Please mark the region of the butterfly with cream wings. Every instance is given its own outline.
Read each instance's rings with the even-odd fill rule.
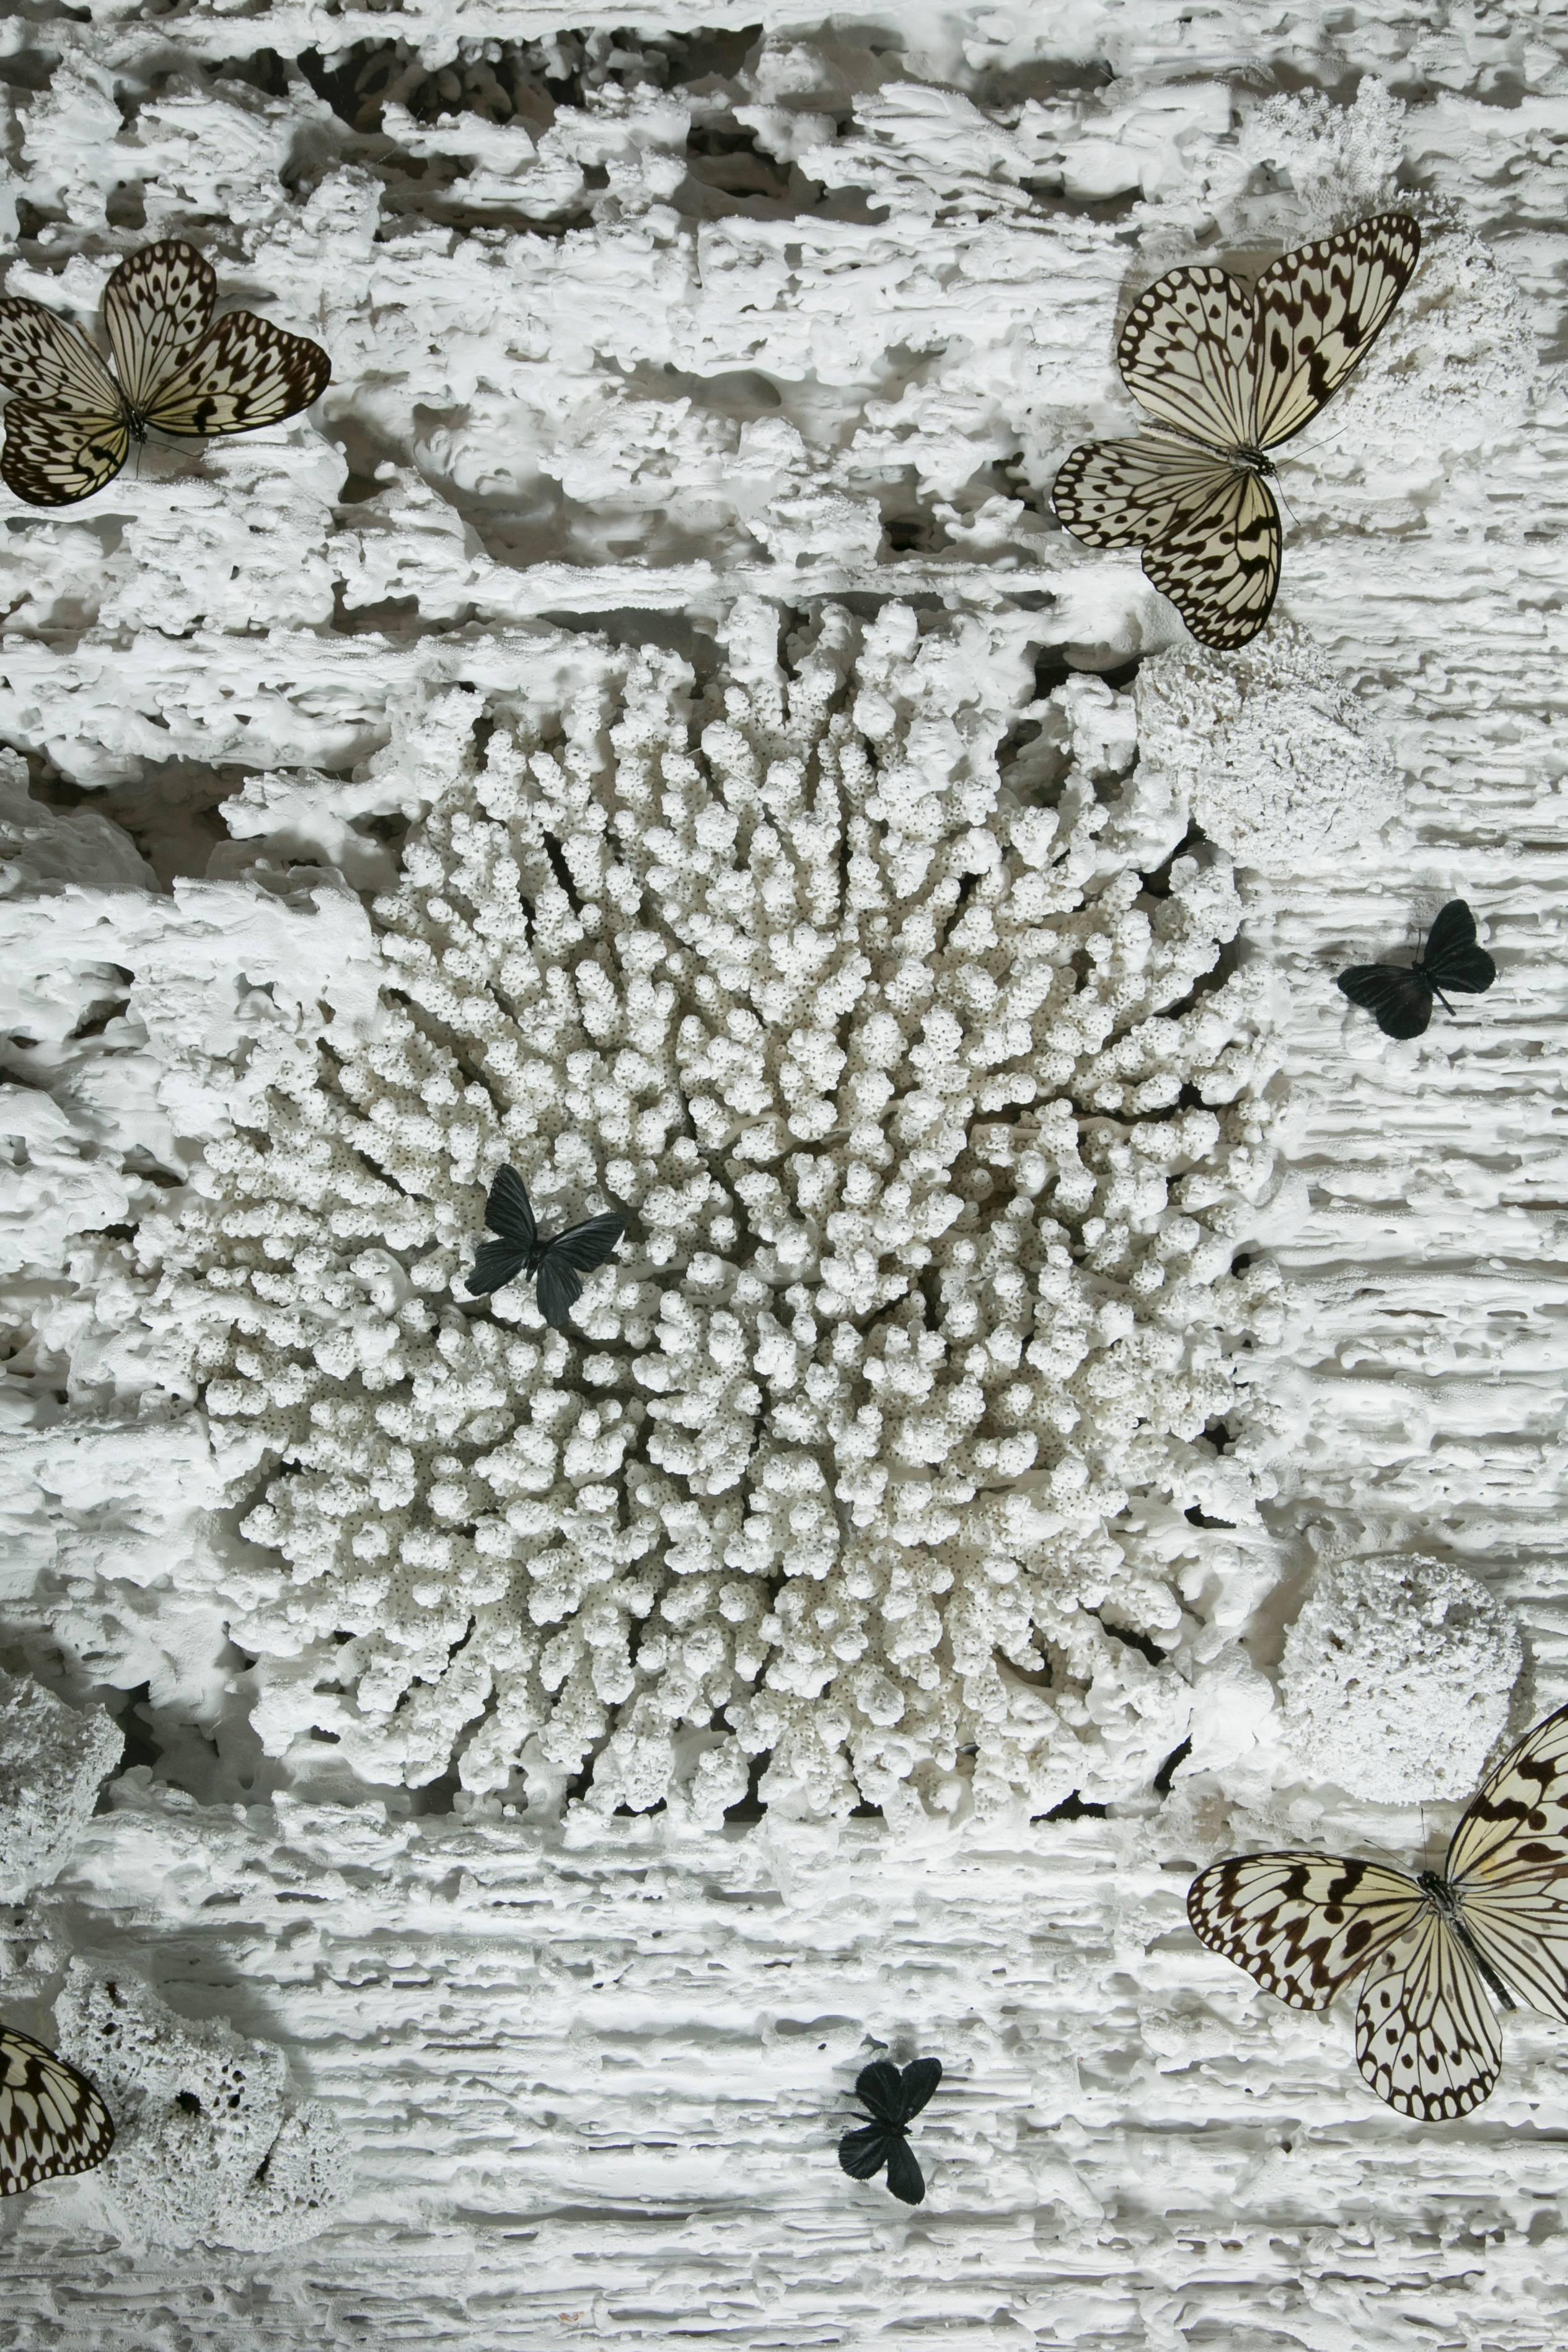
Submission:
[[[86,333],[37,301],[20,297],[0,298],[0,383],[15,395],[5,408],[0,476],[18,497],[35,506],[54,507],[78,502],[104,487],[122,468],[132,443],[142,444],[150,429],[189,439],[244,432],[281,421],[312,404],[330,381],[331,362],[321,347],[243,310],[213,320],[218,280],[203,256],[180,240],[163,240],[141,249],[115,268],[104,291],[103,314],[115,373]]]
[[[1406,213],[1385,213],[1284,256],[1264,270],[1251,289],[1217,267],[1184,268],[1165,275],[1137,299],[1119,337],[1116,360],[1129,389],[1158,426],[1138,440],[1086,443],[1069,453],[1053,484],[1052,507],[1066,529],[1091,547],[1140,547],[1144,574],[1173,602],[1197,641],[1219,651],[1239,650],[1263,628],[1279,587],[1281,540],[1279,509],[1266,479],[1276,471],[1268,451],[1292,437],[1316,416],[1369,350],[1412,278],[1420,253],[1420,226]]]
[[[1426,2121],[1455,2118],[1481,2104],[1494,2088],[1502,2058],[1499,2023],[1487,1990],[1505,2010],[1522,2003],[1568,2022],[1568,1706],[1531,1729],[1486,1777],[1454,1832],[1442,1872],[1424,1870],[1416,1878],[1384,1864],[1288,1851],[1232,1857],[1207,1867],[1193,1882],[1187,1898],[1188,1917],[1198,1938],[1295,2008],[1322,2009],[1356,1976],[1363,1978],[1356,2016],[1356,2053],[1362,2074],[1378,2096],[1403,2114]]]

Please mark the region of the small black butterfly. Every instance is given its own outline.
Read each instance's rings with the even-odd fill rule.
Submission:
[[[1338,976],[1337,985],[1352,1002],[1372,1013],[1383,1033],[1403,1040],[1423,1034],[1429,1023],[1434,997],[1451,1013],[1445,991],[1477,994],[1491,988],[1497,971],[1491,955],[1476,944],[1476,920],[1467,902],[1454,899],[1442,908],[1431,926],[1422,951],[1411,967],[1378,963],[1351,968]]]
[[[886,2164],[888,2188],[904,2202],[914,2205],[923,2200],[926,2184],[908,2140],[907,2127],[933,2095],[944,2070],[937,2059],[918,2059],[901,2070],[887,2059],[871,2063],[858,2074],[855,2093],[876,2120],[845,2134],[837,2147],[840,2167],[855,2179],[868,2179]]]
[[[484,1296],[508,1285],[521,1273],[536,1277],[536,1298],[547,1323],[558,1329],[569,1328],[571,1309],[583,1292],[582,1273],[591,1271],[611,1256],[625,1231],[626,1220],[612,1213],[601,1213],[551,1237],[540,1234],[523,1181],[511,1167],[500,1168],[486,1202],[485,1223],[500,1239],[481,1244],[465,1286],[472,1296]]]

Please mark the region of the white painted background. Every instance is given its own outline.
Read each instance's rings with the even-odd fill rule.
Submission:
[[[1256,1380],[1279,1414],[1292,1488],[1271,1513],[1252,1656],[1266,1671],[1311,1559],[1307,1535],[1461,1560],[1517,1612],[1527,1644],[1517,1721],[1565,1697],[1557,1559],[1563,1452],[1560,917],[1562,22],[1549,10],[881,9],[666,5],[644,22],[680,34],[763,16],[780,63],[759,104],[826,116],[849,194],[756,227],[667,162],[680,123],[656,121],[595,242],[536,234],[574,165],[413,121],[346,153],[308,91],[236,85],[222,62],[404,38],[433,65],[460,41],[548,35],[537,7],[230,13],[6,26],[10,189],[95,258],[147,173],[149,230],[232,224],[260,308],[321,337],[338,381],[315,426],[216,454],[174,487],[149,470],[96,508],[53,521],[11,513],[1,544],[0,730],[62,807],[90,796],[151,860],[161,882],[200,876],[226,832],[214,812],[243,770],[347,770],[415,682],[513,675],[512,632],[847,588],[1040,604],[1041,635],[1093,666],[1174,638],[1128,562],[1100,563],[1067,542],[1032,504],[995,512],[977,542],[879,552],[870,494],[844,485],[847,442],[919,439],[897,511],[920,521],[988,455],[1024,449],[1031,480],[1094,424],[1118,423],[1108,358],[1120,291],[1194,238],[1274,249],[1310,231],[1329,189],[1374,196],[1383,139],[1406,188],[1457,206],[1520,290],[1467,350],[1436,320],[1397,352],[1404,390],[1295,468],[1283,600],[1385,734],[1407,782],[1404,811],[1377,844],[1251,877],[1247,940],[1279,972],[1289,1136],[1305,1192],[1272,1246],[1293,1287],[1286,1345]],[[87,1827],[72,1862],[11,1939],[22,1993],[73,1953],[142,1969],[173,2005],[278,2042],[353,2149],[353,2187],[327,2234],[263,2254],[160,2252],[118,2242],[90,2187],[45,2191],[5,2215],[0,2343],[110,2347],[837,2344],[1533,2351],[1562,2340],[1568,2034],[1510,2020],[1502,2084],[1464,2123],[1422,2129],[1364,2093],[1347,2014],[1300,2019],[1197,1951],[1181,1912],[1189,1869],[1235,1842],[1291,1836],[1413,1851],[1421,1812],[1360,1806],[1273,1750],[1111,1818],[900,1840],[859,1822],[698,1836],[667,1817],[529,1832],[502,1822],[284,1804],[206,1810],[144,1772]],[[42,1351],[15,1350],[6,1475],[9,1661],[59,1674],[97,1591],[204,1559],[202,1454],[184,1422],[129,1432],[94,1393],[51,1410],[64,1310],[51,1290]],[[1352,955],[1412,937],[1461,891],[1484,917],[1502,977],[1485,1004],[1417,1050],[1346,1024],[1331,977]],[[837,2172],[842,2094],[873,2047],[937,2053],[949,2077],[920,2132],[931,2194],[910,2214]],[[126,1097],[11,1204],[26,1245],[10,1310],[28,1329],[30,1267],[146,1204]],[[781,477],[741,482],[686,409],[692,378],[772,371],[812,384],[809,427]],[[150,927],[101,954],[162,987],[177,1050],[236,961],[200,923]],[[200,1574],[151,1588],[140,1673],[121,1618],[105,1677],[151,1682],[202,1638]],[[1323,93],[1326,118],[1260,177],[1247,127],[1275,96]],[[322,984],[353,996],[352,927],[321,937]],[[378,359],[377,290],[425,325]],[[47,957],[49,906],[9,936]]]

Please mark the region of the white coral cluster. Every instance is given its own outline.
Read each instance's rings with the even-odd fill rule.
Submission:
[[[279,1072],[262,1132],[213,1145],[214,1197],[143,1244],[164,1254],[155,1316],[184,1335],[254,1540],[234,1638],[257,1654],[258,1727],[297,1770],[331,1757],[361,1777],[537,1797],[591,1767],[593,1803],[646,1808],[682,1787],[707,1818],[741,1798],[761,1757],[765,1795],[824,1810],[961,1801],[966,1750],[982,1796],[1140,1787],[1186,1727],[1204,1633],[1173,1589],[1205,1537],[1182,1513],[1248,1517],[1258,1480],[1215,1426],[1239,1409],[1233,1353],[1269,1314],[1272,1269],[1232,1264],[1272,1177],[1256,975],[1222,971],[1239,906],[1223,857],[1177,854],[1185,814],[1137,786],[1131,699],[1081,677],[1035,701],[1017,616],[919,621],[895,606],[867,625],[831,607],[780,656],[774,611],[751,604],[728,626],[726,666],[706,685],[675,655],[645,650],[597,683],[497,724],[460,692],[420,719],[422,756],[446,730],[446,788],[405,841],[401,884],[374,908],[392,975],[377,1039]],[[463,1290],[489,1181],[503,1160],[521,1169],[543,1223],[616,1207],[630,1233],[579,1307],[580,1338],[550,1331],[525,1285],[478,1305]]]
[[[347,2143],[321,2106],[290,2097],[284,2053],[270,2042],[243,2038],[220,2020],[197,2023],[177,2016],[133,1970],[101,1973],[75,1959],[56,2007],[59,2048],[99,2088],[115,2122],[115,2146],[93,2183],[119,2229],[142,2243],[173,2250],[204,2242],[255,2251],[283,2246],[312,2238],[329,2226],[350,2189]]]

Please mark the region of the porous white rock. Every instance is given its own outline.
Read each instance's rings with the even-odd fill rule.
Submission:
[[[77,1710],[29,1676],[16,1676],[0,1670],[0,1902],[19,1903],[36,1887],[50,1883],[62,1869],[82,1824],[92,1815],[101,1782],[119,1761],[124,1742],[119,1727],[101,1707]]]
[[[290,2097],[284,2055],[269,2042],[240,2036],[221,2021],[196,2022],[178,2016],[138,1974],[123,1968],[102,1972],[76,1958],[55,2007],[59,2049],[97,2085],[115,2122],[116,2144],[93,2181],[113,2223],[132,2242],[168,2250],[206,2243],[255,2251],[311,2239],[328,2227],[352,2187],[349,2148],[323,2105]]]
[[[1305,1771],[1376,1803],[1467,1798],[1505,1728],[1522,1658],[1521,1633],[1513,1613],[1463,1569],[1420,1554],[1400,1554],[1328,1560],[1317,1570],[1309,1596],[1286,1638],[1280,1673],[1285,1735]]]
[[[858,620],[832,607],[780,649],[775,610],[743,602],[710,679],[658,649],[614,657],[563,695],[502,706],[485,741],[474,695],[435,697],[382,762],[424,808],[376,917],[390,980],[374,1039],[276,1068],[261,1134],[215,1139],[212,1196],[140,1229],[149,1320],[200,1389],[253,1544],[232,1632],[257,1658],[255,1726],[303,1779],[426,1782],[454,1768],[469,1790],[538,1794],[591,1769],[594,1805],[646,1807],[684,1791],[705,1817],[741,1798],[758,1757],[770,1799],[831,1811],[1144,1788],[1189,1717],[1194,1638],[1173,1584],[1205,1539],[1185,1509],[1246,1520],[1266,1479],[1257,1416],[1242,1447],[1235,1347],[1273,1323],[1272,1269],[1231,1263],[1276,1179],[1262,1090],[1271,1065],[1258,981],[1216,970],[1240,911],[1225,859],[1179,855],[1185,805],[1136,770],[1133,703],[1087,677],[1035,699],[1025,616]],[[462,1290],[490,1176],[517,1164],[546,1223],[615,1206],[631,1221],[619,1256],[589,1281],[575,1337],[546,1329],[527,1285],[479,1306]],[[1148,1548],[1121,1522],[1131,1496],[1156,1497],[1179,1533]]]
[[[1377,832],[1401,804],[1402,782],[1385,739],[1342,683],[1307,632],[1281,620],[1241,653],[1219,655],[1188,640],[1142,665],[1134,686],[1140,759],[1165,772],[1185,797],[1196,824],[1241,865],[1285,873],[1305,858],[1352,847]]]

